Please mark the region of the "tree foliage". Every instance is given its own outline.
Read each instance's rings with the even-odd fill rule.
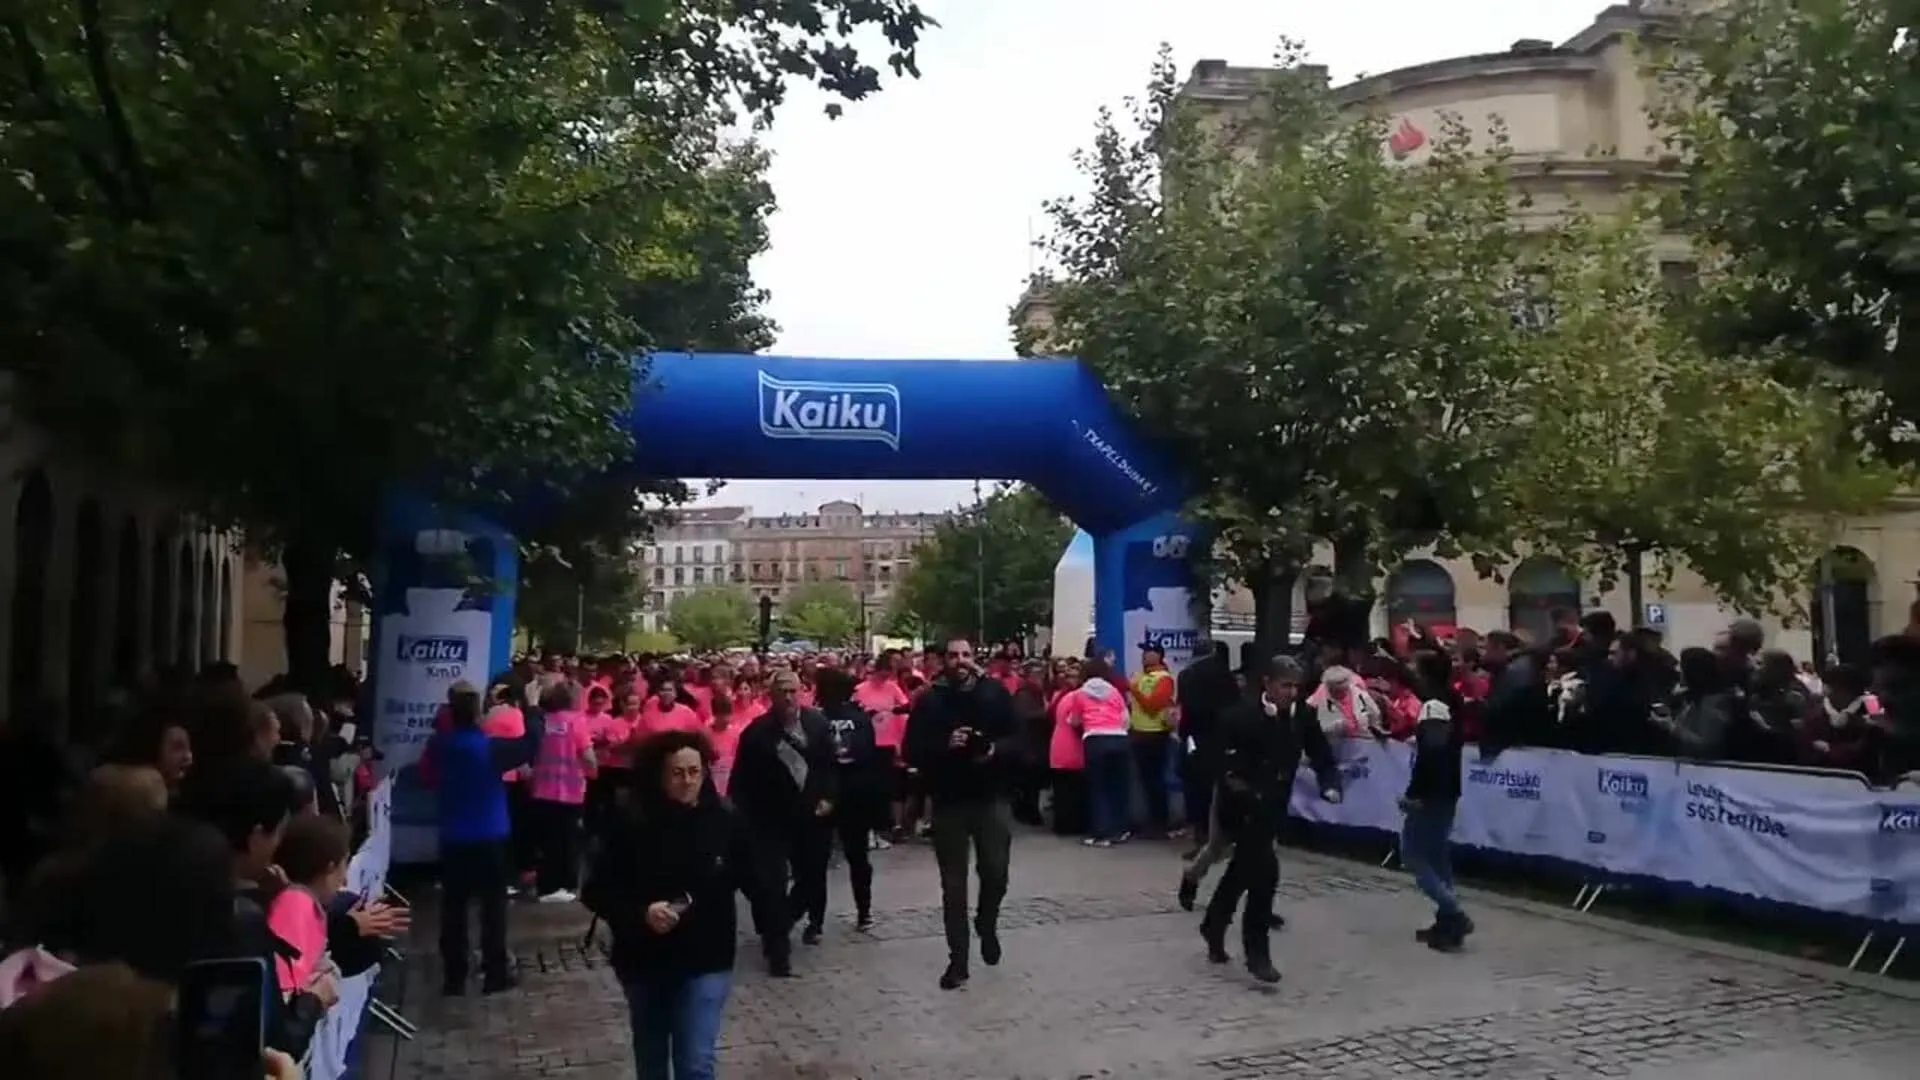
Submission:
[[[1911,3],[1859,3],[1852,0],[1728,0],[1673,26],[1673,39],[1655,55],[1663,86],[1654,117],[1672,133],[1672,148],[1687,177],[1673,208],[1708,257],[1709,303],[1703,308],[1706,341],[1719,351],[1762,357],[1797,382],[1836,381],[1880,393],[1846,403],[1884,447],[1910,431],[1920,409],[1920,174],[1912,150],[1920,141],[1920,44]]]
[[[1674,300],[1653,270],[1650,216],[1630,211],[1608,221],[1578,216],[1542,236],[1544,246],[1533,266],[1554,314],[1529,340],[1531,357],[1516,386],[1530,425],[1506,453],[1501,489],[1533,551],[1550,555],[1609,589],[1648,557],[1659,581],[1686,564],[1728,604],[1744,610],[1788,610],[1804,602],[1817,558],[1832,544],[1841,521],[1880,504],[1897,487],[1897,473],[1864,459],[1850,437],[1845,414],[1830,393],[1786,383],[1706,353],[1672,314]]]
[[[675,639],[690,650],[704,652],[750,644],[755,640],[757,616],[753,597],[744,588],[730,585],[715,585],[692,590],[676,599],[667,616],[667,628]]]
[[[886,619],[887,632],[912,637],[975,636],[983,631],[986,642],[1024,639],[1050,619],[1054,570],[1073,529],[1035,488],[1004,484],[967,512],[943,520],[919,548],[912,567],[901,580]]]
[[[608,551],[596,545],[578,548],[572,560],[564,561],[558,556],[541,557],[522,567],[516,603],[516,621],[543,647],[573,650],[577,643],[590,650],[616,650],[623,647],[633,629],[645,593],[644,568],[638,565],[630,552]]]
[[[823,646],[843,647],[853,643],[858,638],[863,619],[860,599],[847,584],[836,581],[814,581],[790,588],[781,602],[778,617],[779,635],[786,639],[810,641]]]
[[[759,343],[767,333],[744,267],[765,242],[762,158],[728,141],[733,101],[767,117],[794,76],[854,99],[878,88],[880,71],[851,41],[873,31],[895,73],[910,74],[925,18],[910,0],[823,0],[810,4],[394,3],[379,0],[144,7],[24,0],[0,15],[0,244],[0,363],[16,376],[25,411],[73,452],[180,493],[211,517],[243,524],[257,543],[285,549],[291,661],[324,671],[327,592],[336,557],[369,552],[383,494],[396,485],[483,512],[575,493],[627,457],[633,351],[648,345]],[[613,517],[637,505],[629,477]],[[518,522],[536,530],[547,515],[534,511]]]
[[[1168,443],[1197,484],[1192,514],[1219,532],[1221,571],[1257,585],[1298,574],[1318,541],[1333,540],[1345,589],[1368,598],[1378,565],[1423,542],[1487,553],[1501,548],[1507,529],[1490,499],[1514,383],[1526,354],[1511,271],[1525,262],[1526,244],[1515,213],[1504,130],[1470,131],[1454,119],[1427,135],[1430,149],[1416,164],[1403,164],[1382,151],[1390,132],[1381,116],[1344,113],[1298,45],[1282,43],[1277,66],[1240,115],[1182,95],[1166,49],[1126,124],[1104,113],[1080,162],[1087,191],[1049,205],[1054,337],[1098,369],[1123,406]]]

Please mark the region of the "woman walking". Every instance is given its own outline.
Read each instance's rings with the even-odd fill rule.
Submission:
[[[735,960],[736,912],[733,892],[750,887],[752,862],[745,828],[708,782],[713,753],[705,734],[673,729],[645,739],[634,757],[632,796],[612,814],[604,845],[589,879],[585,903],[609,927],[612,937],[611,962],[628,1002],[638,1080],[714,1080],[716,1047]]]

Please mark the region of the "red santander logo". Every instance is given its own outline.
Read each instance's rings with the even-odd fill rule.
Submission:
[[[1427,137],[1423,130],[1417,126],[1410,120],[1402,119],[1396,129],[1388,136],[1387,145],[1394,160],[1403,160],[1426,144]]]

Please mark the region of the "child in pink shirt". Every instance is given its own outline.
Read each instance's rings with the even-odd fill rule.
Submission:
[[[345,824],[325,815],[301,815],[289,820],[274,859],[289,883],[269,901],[267,918],[270,931],[298,953],[294,956],[276,959],[277,984],[284,995],[305,991],[326,974],[327,926],[326,905],[345,884],[350,842]]]

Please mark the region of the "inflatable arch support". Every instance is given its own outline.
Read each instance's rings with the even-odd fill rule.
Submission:
[[[1003,479],[1032,483],[1093,538],[1096,641],[1134,671],[1143,642],[1163,643],[1176,663],[1190,654],[1198,632],[1185,556],[1193,533],[1175,514],[1186,494],[1174,471],[1144,443],[1088,367],[1073,359],[979,360],[839,360],[728,354],[659,353],[637,366],[635,404],[629,422],[636,447],[633,468],[639,476],[758,479]],[[444,517],[430,507],[397,499],[389,510],[376,587],[379,599],[371,649],[376,738],[392,768],[416,758],[449,685],[461,678],[482,686],[510,655],[517,567],[511,535],[495,524]],[[492,577],[493,590],[465,590],[458,578],[476,565]],[[1085,642],[1059,641],[1056,652],[1078,652]],[[396,824],[403,823],[403,797],[396,799]]]

